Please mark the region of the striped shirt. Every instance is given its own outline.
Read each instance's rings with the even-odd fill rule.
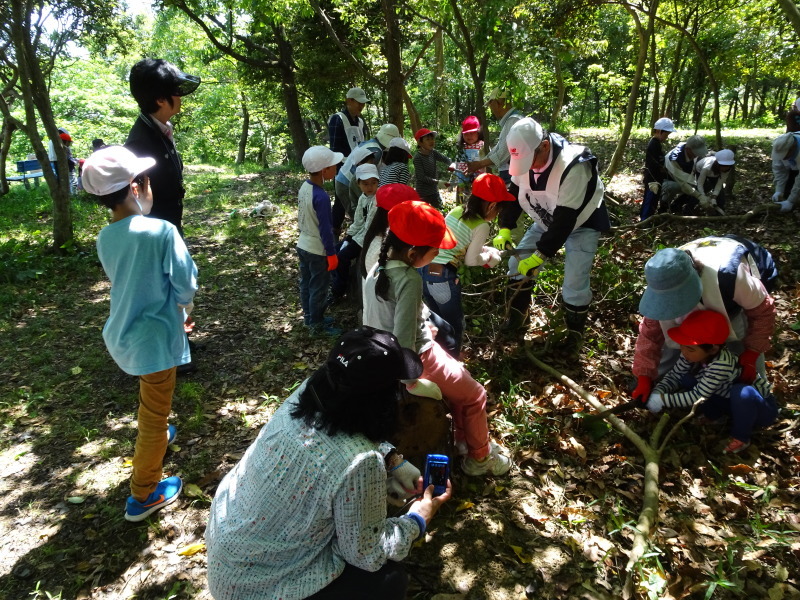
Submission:
[[[454,248],[447,250],[440,250],[439,254],[432,260],[433,264],[451,264],[456,267],[463,263],[469,266],[482,266],[488,262],[492,253],[489,249],[483,246],[488,237],[490,231],[489,224],[482,218],[476,217],[468,221],[462,220],[463,206],[459,206],[452,210],[445,218],[446,224],[456,238],[457,244]]]
[[[732,385],[736,383],[741,373],[741,368],[738,364],[738,357],[726,348],[722,348],[717,356],[708,364],[700,365],[700,370],[696,373],[697,383],[694,387],[688,390],[681,391],[680,381],[683,375],[688,374],[692,371],[693,365],[681,355],[676,364],[655,387],[655,391],[663,393],[664,406],[686,408],[690,407],[701,398],[709,398],[713,396],[729,398]],[[753,385],[760,394],[765,398],[771,394],[771,385],[758,373]]]
[[[449,165],[452,161],[433,148],[427,156],[418,151],[414,156],[413,161],[416,184],[416,190],[421,197],[438,195],[437,161]]]
[[[408,185],[410,178],[410,172],[406,162],[394,162],[384,167],[380,172],[379,187],[384,185],[398,183]]]

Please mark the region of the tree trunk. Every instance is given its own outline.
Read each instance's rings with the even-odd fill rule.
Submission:
[[[13,123],[8,118],[3,118],[2,131],[0,137],[0,197],[9,193],[9,185],[6,179],[6,170],[5,166],[9,151],[14,127]],[[4,101],[0,98],[0,102]]]
[[[386,24],[386,34],[384,46],[384,50],[387,61],[387,83],[388,107],[388,122],[394,123],[402,134],[404,125],[403,110],[403,102],[404,86],[401,56],[399,23],[396,8],[396,0],[381,0],[382,7]]]
[[[246,150],[249,133],[250,119],[250,115],[245,95],[242,92],[241,96],[242,102],[242,113],[243,117],[236,161],[236,164],[240,164],[244,163],[246,155]]]
[[[649,45],[647,35],[636,11],[632,8],[626,7],[634,22],[639,42],[638,54],[635,73],[631,85],[624,121],[624,125],[613,156],[605,173],[606,177],[611,178],[617,171],[622,161],[633,124],[633,120],[641,82],[645,68]],[[649,16],[648,30],[652,30],[653,17]],[[651,14],[654,14],[655,7],[651,7]]]
[[[778,0],[778,3],[798,36],[800,36],[800,10],[793,0]]]
[[[411,131],[415,132],[422,128],[422,122],[418,111],[414,105],[412,100],[404,86],[403,89],[403,99],[409,118],[411,126]]]
[[[441,128],[449,125],[449,107],[447,89],[447,84],[444,78],[444,67],[445,67],[444,54],[443,31],[439,28],[436,32],[434,41],[435,61],[434,77],[435,90],[434,94],[436,109],[437,127]]]
[[[557,51],[555,51],[553,56],[557,87],[557,95],[550,118],[549,129],[550,131],[554,131],[564,102],[566,91],[562,70],[562,63]]]
[[[286,37],[284,27],[276,25],[272,26],[277,41],[280,58],[281,90],[287,114],[288,123],[294,154],[290,159],[298,163],[309,146],[309,142],[304,124],[299,102],[294,70],[293,52],[291,44]]]
[[[660,106],[660,88],[659,71],[657,62],[658,58],[656,50],[656,38],[654,28],[654,19],[652,13],[648,18],[648,26],[647,35],[650,42],[650,76],[653,87],[652,110],[650,117],[650,126],[665,113]],[[654,0],[653,4],[653,8],[657,10],[658,0]]]

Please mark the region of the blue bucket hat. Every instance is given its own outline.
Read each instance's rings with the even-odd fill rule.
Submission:
[[[645,317],[660,321],[674,319],[687,314],[698,304],[702,295],[702,284],[690,257],[685,251],[675,248],[667,248],[656,253],[645,265],[645,275],[647,286],[639,304],[639,312]]]

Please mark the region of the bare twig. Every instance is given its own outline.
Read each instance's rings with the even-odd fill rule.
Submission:
[[[653,215],[644,220],[634,224],[614,227],[610,230],[611,234],[618,232],[649,227],[659,223],[670,222],[680,222],[684,223],[699,222],[745,222],[763,214],[767,214],[776,210],[777,204],[762,204],[747,212],[742,214],[721,216],[716,215],[710,216],[689,216],[677,215],[669,213],[661,213]]]

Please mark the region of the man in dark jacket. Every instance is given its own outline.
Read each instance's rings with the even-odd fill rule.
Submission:
[[[183,164],[174,142],[171,118],[180,112],[182,97],[191,93],[200,85],[200,78],[182,72],[174,65],[162,59],[144,59],[132,67],[129,80],[131,92],[141,110],[130,132],[125,145],[136,155],[142,157],[154,157],[156,165],[147,171],[153,195],[153,207],[149,216],[166,220],[174,224],[183,237],[182,222],[184,190],[182,173]]]

